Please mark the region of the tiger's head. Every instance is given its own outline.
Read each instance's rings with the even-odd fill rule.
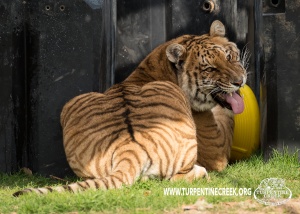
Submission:
[[[219,21],[214,21],[211,26],[209,34],[198,36],[187,35],[183,36],[181,40],[176,41],[170,44],[166,49],[166,54],[168,59],[174,66],[176,70],[179,85],[188,97],[189,98],[192,109],[196,111],[204,111],[213,108],[217,103],[224,107],[230,109],[236,114],[241,113],[244,109],[243,99],[239,94],[239,89],[246,83],[247,75],[246,70],[240,57],[240,52],[235,43],[229,41],[225,36],[225,26]]]

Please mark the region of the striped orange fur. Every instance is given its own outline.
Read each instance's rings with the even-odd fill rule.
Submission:
[[[124,185],[131,185],[139,178],[153,177],[172,180],[181,179],[193,180],[207,175],[205,168],[195,165],[197,154],[197,147],[196,132],[189,104],[185,96],[178,86],[170,82],[161,82],[157,81],[141,86],[123,83],[114,86],[103,94],[97,93],[90,93],[77,96],[66,104],[61,114],[61,123],[63,128],[64,144],[67,159],[71,167],[78,176],[90,179],[64,186],[26,189],[16,193],[15,196],[28,192],[34,192],[44,194],[53,191],[69,191],[76,192],[87,188],[102,189],[118,188]]]
[[[80,177],[86,178],[87,180],[60,187],[34,188],[22,190],[13,195],[17,196],[27,192],[45,193],[53,191],[70,191],[75,192],[90,188],[97,189],[119,188],[123,185],[131,185],[140,177],[155,177],[174,180],[179,179],[190,180],[208,175],[205,169],[221,171],[227,166],[233,134],[233,111],[241,111],[229,101],[232,94],[239,101],[237,90],[245,84],[247,75],[237,46],[225,37],[225,27],[220,21],[214,21],[211,26],[209,33],[201,36],[185,35],[165,43],[153,50],[124,82],[113,86],[104,93],[88,93],[75,97],[64,106],[61,115],[61,124],[63,129],[64,145],[68,162],[75,173]]]

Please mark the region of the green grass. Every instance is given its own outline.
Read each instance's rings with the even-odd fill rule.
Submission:
[[[297,154],[291,155],[274,151],[272,158],[268,162],[264,162],[261,156],[256,155],[245,161],[238,162],[227,167],[227,169],[219,173],[216,172],[210,173],[210,181],[204,180],[199,180],[189,183],[182,181],[175,182],[152,180],[138,182],[131,187],[126,187],[117,190],[101,191],[88,191],[76,194],[66,193],[53,193],[42,196],[31,194],[16,198],[12,197],[12,193],[25,187],[37,187],[64,184],[55,180],[35,175],[31,176],[20,173],[10,175],[6,174],[0,174],[0,213],[10,213],[14,212],[21,213],[100,213],[152,213],[175,212],[180,213],[182,204],[194,204],[198,198],[203,197],[210,203],[217,203],[227,201],[234,201],[253,200],[253,193],[263,179],[273,177],[285,179],[286,185],[293,193],[293,198],[299,197],[300,193],[300,165]],[[239,197],[235,196],[168,196],[164,195],[164,188],[169,187],[188,188],[192,187],[199,188],[233,187],[234,188],[251,188],[252,195]]]

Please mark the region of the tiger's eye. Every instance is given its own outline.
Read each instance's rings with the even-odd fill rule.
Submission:
[[[227,55],[226,58],[229,62],[232,58],[231,55]]]

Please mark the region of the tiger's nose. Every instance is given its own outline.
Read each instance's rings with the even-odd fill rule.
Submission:
[[[242,86],[244,81],[242,80],[244,79],[241,79],[237,81],[232,83],[234,85],[238,87],[241,87]]]

